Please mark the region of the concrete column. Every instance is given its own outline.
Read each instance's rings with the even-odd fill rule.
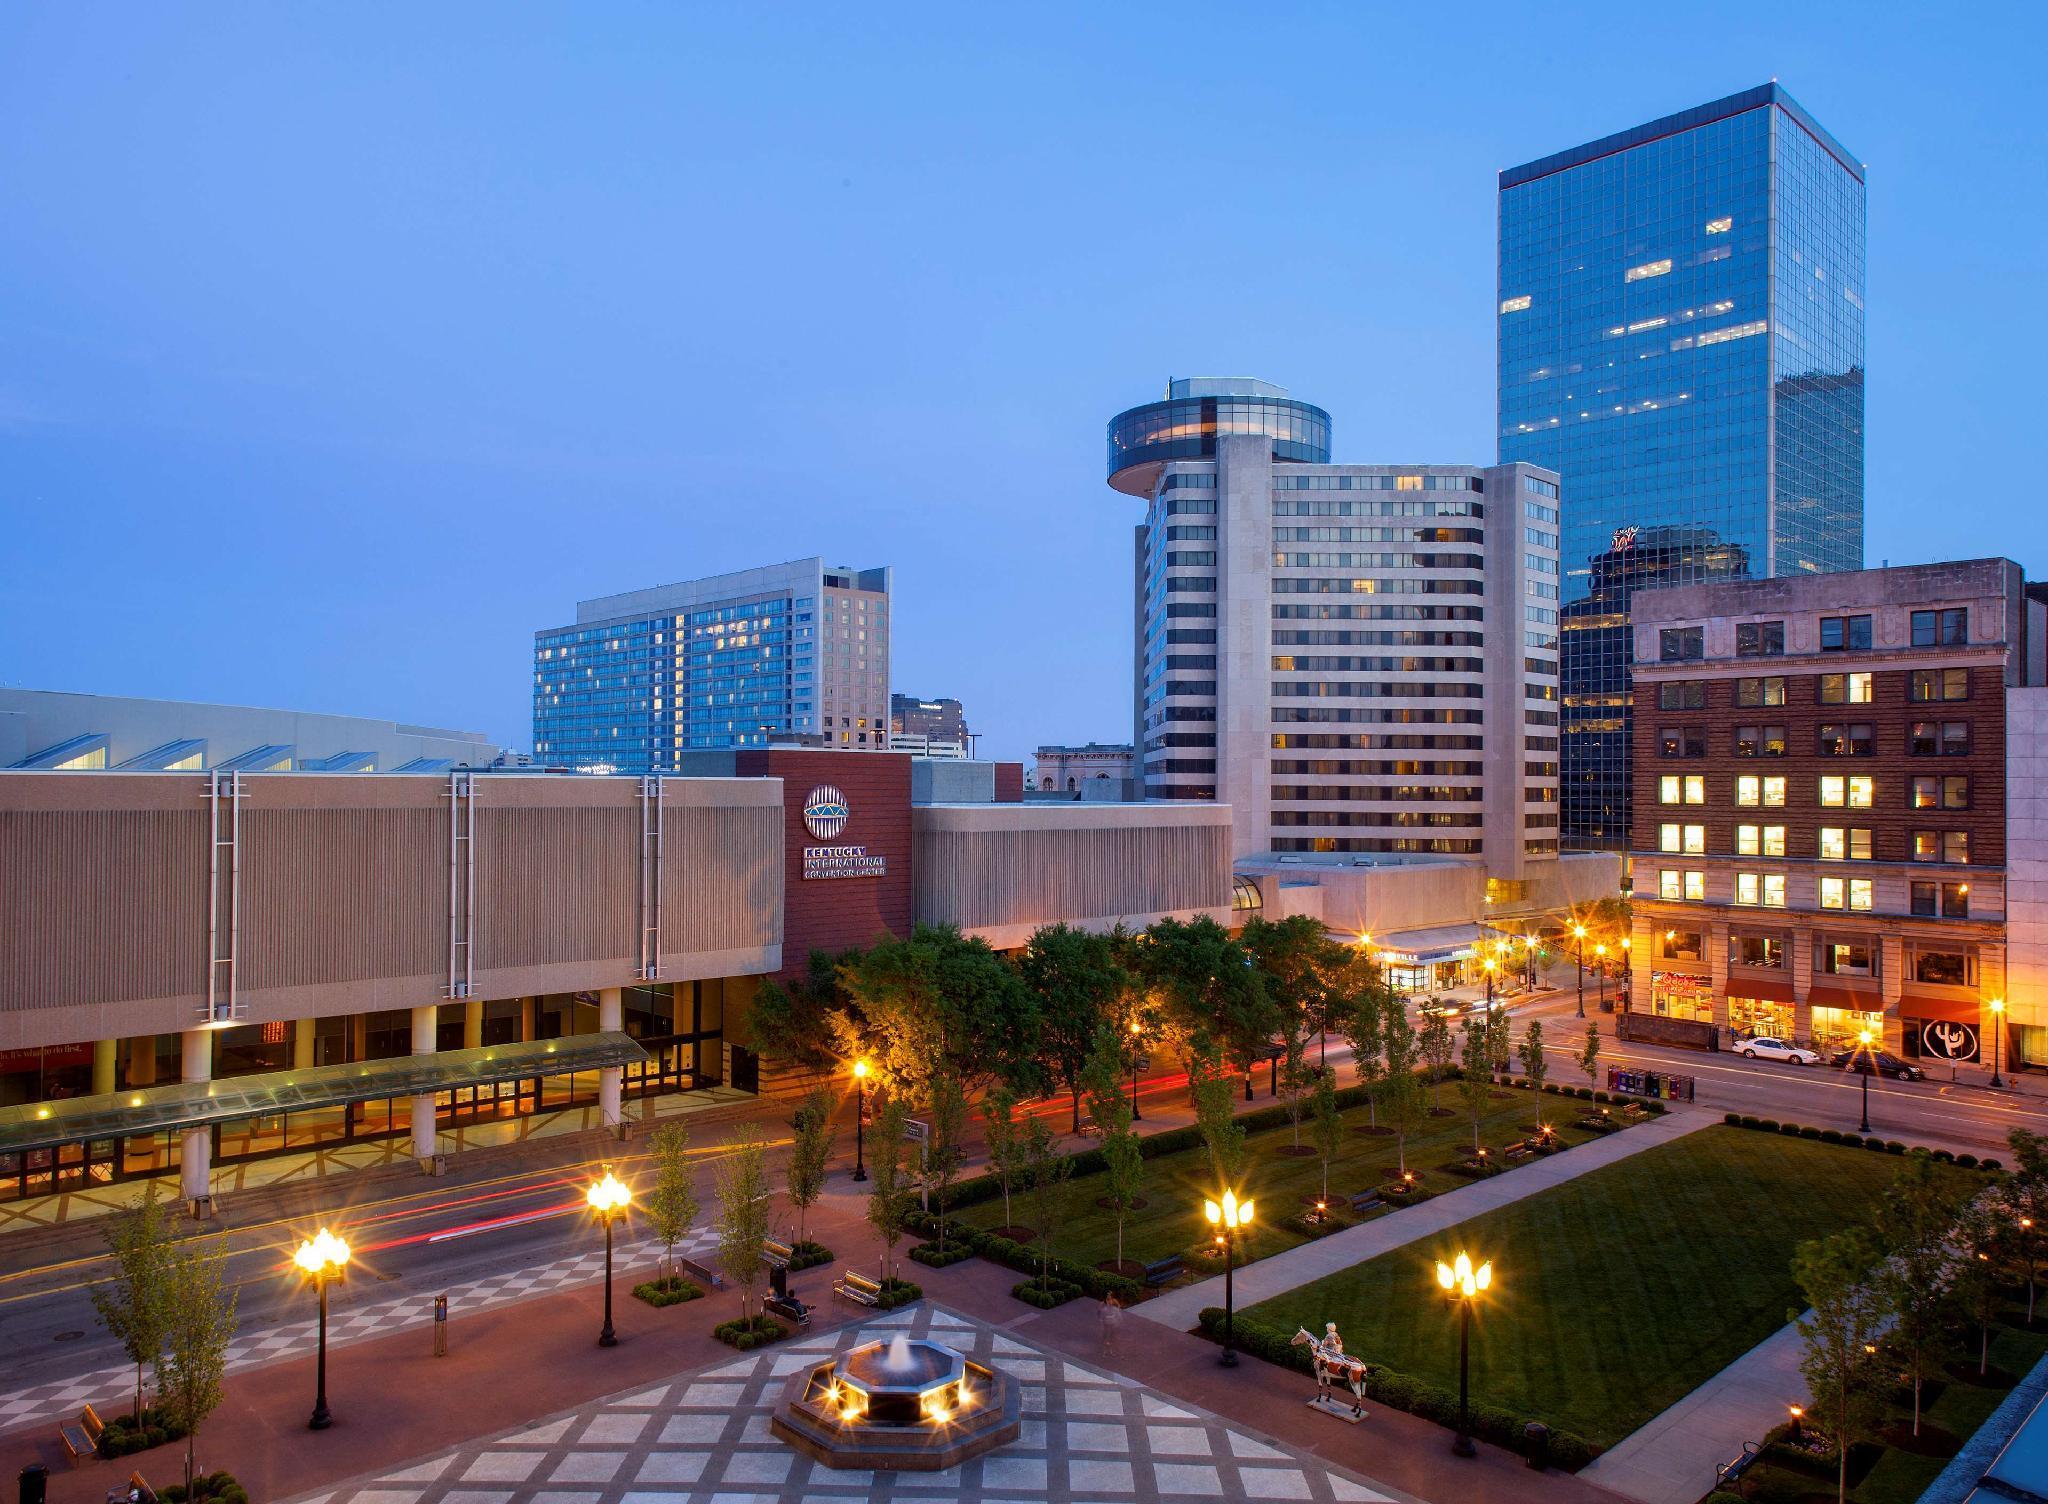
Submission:
[[[520,1000],[519,1031],[518,1037],[521,1042],[530,1042],[536,1038],[536,1025],[537,999],[523,996]]]
[[[1816,961],[1815,948],[1819,942],[1814,929],[1801,927],[1793,931],[1788,942],[1788,960],[1794,993],[1794,1038],[1799,1041],[1810,1041],[1812,1037],[1812,1006],[1810,995]]]
[[[153,1085],[156,1081],[157,1041],[153,1034],[127,1040],[127,1084],[131,1089]]]
[[[1905,975],[1904,946],[1902,936],[1887,933],[1881,940],[1882,954],[1883,1048],[1895,1054],[1903,1052],[1903,1024],[1900,1006],[1904,989]]]
[[[195,1218],[210,1215],[211,1129],[202,1127],[185,1130],[181,1142],[181,1190],[189,1211]],[[187,1083],[208,1081],[212,1075],[213,1036],[211,1030],[200,1028],[185,1031],[182,1036],[182,1080]]]
[[[95,1041],[94,1046],[91,1085],[91,1094],[96,1095],[106,1095],[116,1091],[116,1065],[119,1040],[108,1039]]]
[[[437,1115],[435,1094],[425,1093],[411,1098],[411,1129],[414,1156],[424,1170],[432,1173],[434,1157],[437,1151]],[[438,1006],[430,1004],[411,1009],[412,1052],[414,1056],[437,1053]]]
[[[480,1001],[466,1001],[463,1005],[463,1024],[462,1047],[466,1049],[481,1048],[484,1017],[484,1002]]]
[[[1716,921],[1709,925],[1705,940],[1707,947],[1712,990],[1713,1022],[1725,1031],[1729,1025],[1728,1003],[1730,926],[1726,921]]]
[[[600,1070],[599,1090],[601,1118],[604,1126],[623,1137],[625,1128],[622,1113],[622,1068],[608,1067]],[[617,1032],[623,1029],[623,1010],[622,989],[606,988],[598,992],[599,1032]]]
[[[316,1021],[310,1018],[294,1020],[292,1067],[296,1070],[312,1069],[316,1062]]]

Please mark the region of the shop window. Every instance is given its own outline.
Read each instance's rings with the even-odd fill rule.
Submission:
[[[1818,953],[1822,972],[1831,975],[1873,978],[1879,976],[1878,951],[1874,945],[1863,941],[1836,941],[1821,943]]]
[[[1770,969],[1783,969],[1785,962],[1785,940],[1778,936],[1732,935],[1730,939],[1730,952],[1729,959],[1731,964]]]
[[[1781,675],[1761,678],[1742,678],[1735,681],[1734,705],[1739,708],[1775,707],[1786,704],[1785,689],[1786,681]]]
[[[1711,978],[1687,972],[1657,972],[1651,974],[1651,1012],[1656,1015],[1708,1023],[1713,1022],[1713,991]]]
[[[1661,959],[1698,961],[1704,959],[1703,935],[1699,932],[1667,929],[1660,938],[1660,955]]]
[[[1728,999],[1729,1024],[1732,1031],[1743,1037],[1760,1036],[1785,1040],[1793,1039],[1795,1012],[1793,1004],[1771,1000],[1744,998],[1731,994]]]
[[[1736,635],[1736,649],[1738,657],[1759,657],[1782,656],[1784,652],[1784,623],[1780,621],[1738,623]]]
[[[1706,686],[1704,681],[1670,681],[1659,685],[1659,708],[1669,710],[1695,710],[1704,709],[1706,704]]]
[[[1974,955],[1960,951],[1926,950],[1915,948],[1908,955],[1908,973],[1914,981],[1932,985],[1971,986],[1974,970]]]
[[[1750,725],[1737,727],[1734,742],[1735,755],[1739,757],[1782,757],[1786,755],[1786,728],[1782,725]]]
[[[1969,697],[1969,670],[1965,668],[1914,669],[1909,676],[1908,701],[1920,703],[1962,701]]]
[[[1813,1042],[1817,1048],[1836,1050],[1855,1047],[1859,1044],[1861,1034],[1868,1031],[1874,1042],[1883,1040],[1883,1015],[1881,1011],[1867,1011],[1817,1006],[1811,1009]]]

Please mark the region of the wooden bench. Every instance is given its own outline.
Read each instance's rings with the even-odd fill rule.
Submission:
[[[701,1263],[685,1256],[678,1256],[674,1261],[675,1266],[684,1276],[708,1290],[723,1289],[726,1282],[720,1274]]]
[[[771,1294],[763,1300],[764,1309],[769,1313],[783,1317],[800,1327],[807,1326],[811,1320],[811,1309],[795,1296]]]
[[[1143,1265],[1142,1282],[1148,1288],[1159,1288],[1180,1277],[1185,1271],[1183,1260],[1178,1254]]]
[[[764,1262],[772,1269],[778,1268],[786,1271],[793,1258],[793,1246],[771,1238],[763,1241],[762,1249]]]
[[[132,1472],[126,1485],[106,1491],[106,1504],[158,1504],[158,1496],[139,1471]]]
[[[105,1426],[89,1403],[81,1412],[76,1422],[60,1425],[60,1439],[74,1465],[83,1457],[97,1454],[97,1448]]]
[[[1716,1466],[1715,1488],[1719,1490],[1737,1481],[1760,1456],[1762,1450],[1756,1442],[1744,1442],[1742,1452],[1730,1461]]]
[[[1354,1194],[1348,1197],[1348,1204],[1354,1214],[1361,1214],[1378,1208],[1383,1204],[1379,1192],[1375,1189]]]
[[[1535,1145],[1526,1139],[1507,1146],[1503,1151],[1504,1157],[1512,1162],[1531,1157],[1536,1151]]]
[[[834,1294],[871,1308],[880,1308],[883,1289],[878,1281],[851,1270],[846,1270],[834,1286]]]

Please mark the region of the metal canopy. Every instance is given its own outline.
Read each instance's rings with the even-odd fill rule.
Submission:
[[[14,1153],[79,1141],[193,1128],[240,1119],[401,1096],[425,1095],[459,1087],[642,1063],[650,1058],[632,1038],[619,1031],[534,1041],[143,1088],[122,1092],[0,1108],[0,1153]]]

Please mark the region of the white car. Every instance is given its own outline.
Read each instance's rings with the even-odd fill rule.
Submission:
[[[1817,1064],[1821,1058],[1817,1052],[1801,1048],[1775,1038],[1764,1036],[1754,1036],[1739,1043],[1735,1048],[1744,1058],[1775,1060],[1805,1066]]]

